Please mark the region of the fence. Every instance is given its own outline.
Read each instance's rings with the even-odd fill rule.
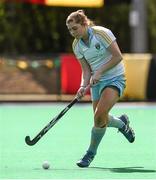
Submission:
[[[54,54],[56,55],[36,56],[30,56],[6,57],[0,57],[0,101],[27,101],[41,101],[66,100],[70,100],[76,93],[80,83],[81,77],[81,69],[79,64],[74,55],[70,54]],[[142,100],[140,101],[149,100],[156,100],[156,84],[155,80],[156,74],[156,56],[149,54],[124,54],[124,62],[126,70],[127,86],[124,94],[122,100],[128,101],[133,100]],[[90,101],[89,95],[85,98]]]

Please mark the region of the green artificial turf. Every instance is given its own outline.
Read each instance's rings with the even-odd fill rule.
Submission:
[[[0,179],[156,179],[156,105],[148,106],[141,106],[138,104],[128,106],[128,104],[120,103],[112,109],[111,113],[117,116],[126,113],[130,118],[132,128],[133,127],[136,134],[136,141],[131,144],[125,139],[121,133],[117,133],[117,129],[112,128],[108,128],[104,137],[99,147],[98,154],[92,163],[89,168],[80,168],[76,166],[76,161],[81,158],[87,149],[90,138],[90,133],[93,123],[93,114],[91,104],[77,104],[70,109],[60,120],[36,145],[32,146],[26,145],[24,140],[26,135],[28,135],[32,138],[54,117],[68,104],[56,103],[54,104],[2,104],[0,108]],[[46,170],[42,169],[42,164],[46,159],[50,164],[50,169]]]

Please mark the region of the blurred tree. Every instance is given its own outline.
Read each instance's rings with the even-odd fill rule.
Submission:
[[[71,46],[72,40],[66,26],[65,22],[68,15],[73,11],[77,10],[79,8],[57,7],[31,4],[27,3],[8,3],[0,2],[0,54],[33,54],[37,53],[41,54],[52,53],[59,53],[72,52]],[[90,18],[98,25],[102,25],[111,29],[117,38],[118,43],[122,50],[122,52],[130,52],[130,38],[129,15],[130,3],[125,3],[124,4],[122,0],[121,3],[117,3],[112,5],[108,4],[101,8],[83,8],[88,16]],[[156,39],[156,18],[155,11],[156,5],[155,0],[149,0],[148,3],[148,8],[149,14],[148,18],[149,38],[149,51],[154,53],[156,50],[155,43],[154,39]]]
[[[149,38],[148,36],[149,46],[149,52],[156,53],[156,47],[155,43],[156,37],[156,11],[155,13],[156,9],[156,4],[155,0],[149,0],[148,3],[148,34]]]
[[[132,0],[104,0],[106,6],[107,5],[111,5],[111,6],[116,4],[116,5],[121,3],[124,4],[122,3],[126,4],[124,3],[129,4],[130,4]]]

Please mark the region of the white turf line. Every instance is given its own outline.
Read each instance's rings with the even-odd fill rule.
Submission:
[[[11,102],[9,103],[0,103],[0,106],[27,106],[54,106],[54,107],[59,106],[65,107],[66,105],[70,103],[71,102],[39,102],[27,103],[21,102],[19,103]],[[113,107],[130,108],[156,108],[156,102],[119,102]],[[87,102],[89,103],[78,103],[73,106],[92,106],[91,102]]]

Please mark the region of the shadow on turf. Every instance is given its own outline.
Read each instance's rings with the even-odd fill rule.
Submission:
[[[95,167],[89,167],[87,168],[79,168],[79,170],[87,170],[91,169],[89,170],[93,169],[103,171],[109,171],[115,173],[156,173],[156,170],[148,169],[144,169],[144,167],[125,167],[115,168],[111,168]],[[54,170],[60,170],[58,171],[63,170],[68,170],[66,171],[72,170],[76,170],[77,172],[77,169],[62,169],[64,168],[60,169],[58,169],[52,168],[54,169],[49,168],[49,169],[45,171]],[[33,170],[40,170],[43,168],[36,168]]]
[[[114,168],[110,168],[96,167],[90,167],[88,168],[103,170],[108,170],[115,173],[156,173],[156,170],[146,169],[143,168],[145,167],[126,167]]]

